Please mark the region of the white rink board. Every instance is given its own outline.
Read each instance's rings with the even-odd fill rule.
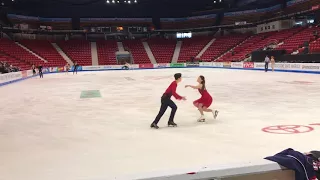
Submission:
[[[33,78],[6,86],[0,87],[2,96],[0,126],[1,163],[0,168],[1,179],[26,180],[114,179],[114,177],[130,177],[130,174],[140,174],[156,172],[166,172],[193,167],[202,167],[208,165],[227,167],[232,164],[238,164],[259,161],[266,156],[272,155],[288,147],[304,152],[320,147],[320,142],[309,143],[307,139],[312,139],[320,136],[320,128],[313,126],[313,131],[301,134],[272,134],[261,131],[263,127],[278,125],[306,125],[320,123],[318,112],[320,105],[320,76],[316,74],[276,73],[257,71],[243,71],[223,69],[212,69],[194,68],[192,69],[169,69],[122,71],[80,72],[76,75],[62,73],[45,75],[44,79]],[[172,75],[177,72],[182,72],[184,78],[177,91],[180,95],[185,95],[188,100],[184,102],[177,102],[178,108],[175,120],[179,128],[165,128],[169,114],[168,110],[159,124],[161,130],[153,130],[148,127],[154,119],[160,107],[160,97],[172,80]],[[214,121],[208,113],[208,123],[200,124],[195,121],[200,116],[191,103],[199,97],[198,91],[183,88],[187,84],[194,84],[199,74],[206,76],[207,88],[214,98],[214,108],[221,110],[218,119]],[[88,99],[80,99],[80,93],[85,90],[100,90],[102,98]]]

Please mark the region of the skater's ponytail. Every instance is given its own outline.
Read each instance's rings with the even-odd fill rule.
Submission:
[[[201,90],[205,90],[206,89],[205,86],[205,77],[201,75],[200,78],[202,81],[201,82],[202,86]]]

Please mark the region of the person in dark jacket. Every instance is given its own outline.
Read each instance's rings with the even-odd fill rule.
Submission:
[[[302,153],[289,148],[273,156],[266,157],[265,159],[276,162],[282,166],[295,171],[295,180],[317,180],[316,173],[316,172],[313,166],[314,162],[313,158],[310,157],[305,154]]]
[[[77,75],[79,65],[78,64],[76,61],[74,64],[73,74],[76,73]]]
[[[43,78],[43,67],[44,66],[40,65],[39,64],[38,69],[40,77],[41,78]]]
[[[320,151],[311,151],[305,154],[307,155],[307,156],[313,159],[313,165],[316,175],[317,179],[319,179],[320,180]]]

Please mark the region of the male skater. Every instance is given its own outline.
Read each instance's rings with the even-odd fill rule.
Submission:
[[[176,93],[177,84],[182,81],[181,77],[182,75],[181,73],[177,73],[175,74],[174,75],[175,81],[173,81],[162,96],[161,99],[161,105],[160,110],[158,114],[153,122],[150,127],[153,128],[157,129],[159,128],[157,125],[159,121],[165,112],[168,107],[168,106],[172,109],[168,123],[168,126],[177,126],[176,122],[175,124],[174,121],[174,117],[177,110],[177,107],[175,103],[171,100],[171,96],[173,96],[178,100],[186,100],[186,98],[181,96]]]
[[[43,78],[43,73],[42,69],[43,69],[42,65],[39,65],[38,69],[40,77],[41,78]]]
[[[265,58],[265,62],[264,60],[265,64],[265,72],[268,72],[268,66],[270,61],[270,57],[269,59],[268,54]]]
[[[75,72],[77,74],[79,64],[78,66],[77,62],[75,62],[74,65],[73,75]]]

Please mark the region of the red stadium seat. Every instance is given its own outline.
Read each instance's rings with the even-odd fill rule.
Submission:
[[[183,39],[182,41],[182,45],[179,56],[178,62],[184,62],[189,61],[191,57],[196,57],[200,52],[213,38],[214,37],[205,37],[199,36],[201,37],[194,37],[190,39]]]
[[[54,47],[52,46],[51,42],[44,40],[21,40],[20,43],[26,47],[31,50],[35,53],[43,58],[48,61],[48,62],[44,64],[44,66],[53,67],[58,67],[65,66],[66,62],[67,63]]]
[[[103,40],[97,42],[97,47],[98,55],[99,65],[113,65],[117,64],[116,57],[116,53],[118,50],[117,42],[114,40]]]
[[[84,66],[90,66],[92,65],[91,48],[90,42],[85,40],[71,40],[67,41],[61,41],[57,43],[58,45],[66,54],[73,62],[77,62],[79,65]]]
[[[171,63],[173,55],[176,45],[176,40],[158,38],[148,39],[148,43],[153,54],[158,64],[159,63]]]
[[[126,49],[132,54],[134,61],[134,63],[138,64],[142,64],[151,63],[151,62],[148,56],[146,51],[145,50],[141,40],[125,40],[123,43],[125,49]]]

